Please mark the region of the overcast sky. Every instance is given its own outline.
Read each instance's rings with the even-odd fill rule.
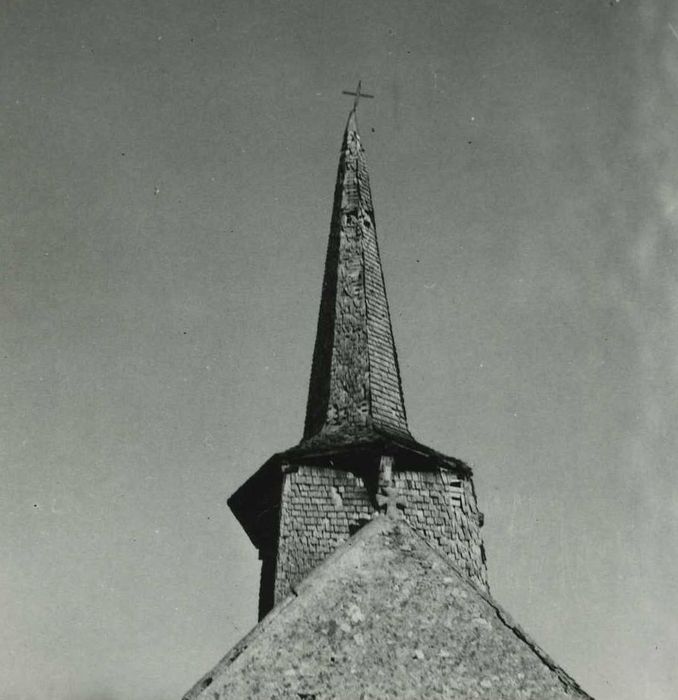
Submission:
[[[340,94],[358,81],[377,98],[361,103],[359,121],[370,170],[380,244],[411,430],[420,441],[474,464],[493,594],[554,658],[599,700],[675,699],[678,661],[678,458],[678,5],[656,0],[255,1],[251,0],[0,0],[0,312],[1,316],[0,663],[2,697],[11,700],[176,700],[256,622],[257,554],[226,507],[226,498],[274,452],[292,446],[301,436],[337,161],[350,99]]]

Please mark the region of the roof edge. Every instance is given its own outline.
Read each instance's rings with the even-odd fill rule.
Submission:
[[[291,593],[275,607],[239,641],[232,647],[226,655],[183,696],[182,700],[196,700],[203,691],[211,685],[214,677],[227,669],[268,627],[277,618],[302,595],[313,589],[322,582],[324,572],[339,560],[348,557],[353,553],[358,556],[360,543],[372,537],[391,532],[397,532],[397,528],[403,528],[425,546],[428,552],[456,574],[460,579],[460,583],[469,587],[486,602],[495,612],[499,621],[527,646],[556,675],[566,691],[576,693],[585,700],[595,700],[534,641],[489,594],[460,572],[456,566],[413,530],[404,520],[381,514],[375,514],[371,521],[338,547],[317,566],[298,584],[293,588]]]

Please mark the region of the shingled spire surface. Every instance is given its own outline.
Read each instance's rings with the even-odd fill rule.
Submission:
[[[306,415],[304,441],[327,438],[348,442],[378,432],[409,438],[401,381],[377,240],[374,212],[365,155],[357,128],[355,108],[349,116],[343,139],[336,185]]]

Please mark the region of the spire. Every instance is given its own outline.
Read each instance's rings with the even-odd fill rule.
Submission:
[[[354,105],[349,115],[343,140],[336,185],[309,392],[304,435],[305,441],[320,434],[348,440],[379,432],[409,437],[400,376],[377,241],[373,206],[365,157],[358,132]]]

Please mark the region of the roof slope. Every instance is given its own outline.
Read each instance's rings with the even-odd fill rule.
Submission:
[[[374,211],[364,151],[357,128],[355,111],[351,111],[345,130],[337,177],[315,347],[311,374],[304,435],[305,439],[325,432],[355,435],[374,427],[403,436],[409,436],[399,370],[377,241]]]
[[[403,522],[381,515],[368,524],[313,571],[289,598],[279,605],[185,696],[183,700],[223,700],[227,698],[327,699],[334,698],[468,698],[549,700],[590,697],[519,629],[495,602],[462,576]]]

